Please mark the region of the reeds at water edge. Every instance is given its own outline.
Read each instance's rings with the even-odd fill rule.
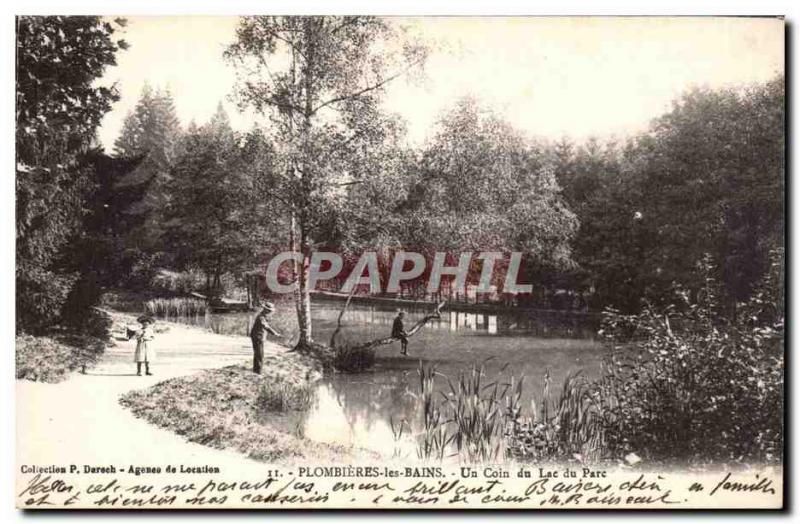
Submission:
[[[206,301],[194,298],[157,298],[149,300],[144,303],[145,312],[151,315],[161,317],[171,317],[192,316],[205,315],[208,308]]]
[[[418,440],[418,458],[440,460],[446,457],[455,457],[464,462],[495,462],[511,458],[524,461],[541,460],[583,460],[600,458],[603,454],[605,441],[602,423],[602,406],[599,391],[578,372],[567,375],[556,400],[552,400],[550,390],[551,382],[549,370],[545,371],[544,382],[537,409],[536,399],[531,399],[530,414],[523,414],[523,393],[524,375],[518,379],[512,376],[507,382],[487,381],[483,365],[476,365],[452,379],[437,372],[435,366],[425,366],[421,362],[418,371],[420,392],[418,398],[423,425]],[[435,383],[437,375],[447,383],[446,389],[437,393]]]

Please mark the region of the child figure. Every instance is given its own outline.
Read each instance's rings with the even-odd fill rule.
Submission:
[[[145,316],[138,319],[142,327],[136,334],[137,343],[134,358],[137,365],[137,376],[141,376],[141,371],[142,363],[144,363],[146,375],[152,375],[149,365],[155,358],[155,352],[153,347],[150,343],[154,338],[153,324],[154,320],[150,317]]]

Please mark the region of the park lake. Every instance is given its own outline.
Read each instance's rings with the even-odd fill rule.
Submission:
[[[399,343],[379,347],[375,368],[359,373],[338,373],[327,376],[316,384],[310,410],[299,416],[296,426],[308,439],[366,448],[387,457],[416,457],[415,435],[422,423],[417,396],[420,391],[418,369],[420,365],[434,365],[438,373],[436,387],[445,394],[449,390],[447,379],[456,380],[460,372],[470,372],[474,366],[483,367],[484,382],[505,384],[524,376],[522,402],[524,413],[529,415],[533,401],[540,403],[548,375],[550,396],[555,399],[564,378],[570,373],[580,372],[589,379],[598,375],[605,352],[597,336],[597,321],[578,314],[545,312],[479,313],[444,310],[441,319],[429,322],[409,343],[409,356],[401,356]],[[393,307],[351,304],[343,318],[343,340],[355,343],[388,336],[397,310]],[[254,317],[254,313],[226,313],[192,317],[177,317],[170,320],[202,327],[219,334],[246,336]],[[327,342],[336,326],[341,304],[327,301],[313,303],[314,339]],[[274,315],[272,322],[283,335],[295,332],[296,322],[291,304],[287,304]],[[428,311],[405,308],[408,328]],[[292,340],[287,336],[281,343],[291,344]]]

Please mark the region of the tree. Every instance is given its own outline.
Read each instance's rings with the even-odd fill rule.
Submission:
[[[672,109],[654,121],[649,131],[629,141],[621,150],[603,150],[591,145],[566,155],[564,146],[553,153],[557,172],[571,206],[582,223],[573,247],[584,283],[596,287],[594,306],[611,305],[629,312],[639,311],[643,299],[657,304],[669,295],[674,282],[698,293],[702,286],[694,266],[709,253],[725,294],[720,300],[735,314],[736,304],[747,299],[769,266],[769,252],[782,247],[783,219],[784,92],[782,76],[769,82],[740,89],[694,89],[676,100]]]
[[[652,263],[664,269],[663,278],[685,282],[696,289],[700,283],[686,278],[704,252],[711,252],[719,272],[717,277],[724,285],[729,307],[747,298],[768,267],[769,251],[782,245],[783,227],[784,81],[781,75],[766,84],[750,86],[744,89],[692,90],[676,101],[672,110],[656,121],[650,136],[641,140],[632,162],[644,185],[658,191],[658,198],[646,200],[644,210],[655,223],[654,233],[659,240],[658,247],[651,254]]]
[[[632,181],[623,178],[621,172],[622,155],[612,144],[602,144],[590,138],[585,144],[578,145],[563,141],[552,147],[550,154],[554,171],[566,201],[578,218],[579,227],[572,241],[572,251],[576,265],[568,271],[546,276],[564,288],[575,290],[588,295],[590,307],[597,308],[612,304],[627,310],[637,310],[644,292],[644,283],[641,276],[643,270],[645,246],[650,238],[645,233],[637,216],[637,203],[640,199],[640,188]]]
[[[562,269],[571,266],[570,241],[577,226],[575,216],[565,204],[553,172],[547,165],[540,149],[496,114],[482,107],[474,99],[466,98],[459,101],[439,119],[434,137],[427,143],[412,169],[410,187],[395,219],[405,228],[401,235],[406,245],[433,246],[437,249],[511,252],[518,251],[524,254],[524,273],[530,274],[537,266],[548,265]]]
[[[241,137],[231,129],[227,115],[220,104],[210,123],[187,134],[181,146],[182,152],[175,162],[168,187],[172,197],[166,214],[165,239],[174,262],[180,267],[200,267],[207,276],[207,291],[211,296],[221,293],[221,277],[223,272],[252,267],[260,250],[264,248],[274,226],[274,221],[264,223],[263,217],[271,215],[270,202],[257,185],[272,172],[272,148],[263,135],[256,130]]]
[[[97,148],[80,157],[80,163],[87,166],[93,174],[94,183],[87,193],[84,205],[86,209],[80,225],[80,232],[64,249],[64,269],[75,273],[78,277],[67,298],[62,317],[68,325],[79,327],[85,326],[91,319],[88,310],[99,302],[104,287],[118,285],[130,271],[130,258],[126,252],[125,239],[134,228],[141,226],[140,217],[126,212],[132,203],[141,199],[148,185],[128,186],[123,189],[117,188],[117,182],[135,169],[140,159],[122,159],[109,156]]]
[[[117,182],[120,189],[147,184],[147,188],[141,200],[132,205],[128,211],[132,215],[142,217],[142,226],[133,231],[128,239],[128,246],[151,256],[163,249],[161,241],[165,219],[163,212],[171,198],[168,189],[171,170],[177,155],[181,134],[180,124],[177,117],[171,93],[167,90],[153,90],[149,85],[145,85],[135,109],[126,116],[121,133],[115,143],[115,156],[125,159],[141,159],[136,169]]]
[[[115,32],[126,23],[121,18],[111,22],[97,17],[23,16],[17,18],[16,79],[16,275],[17,330],[35,330],[45,328],[57,319],[63,304],[77,276],[63,267],[64,248],[76,234],[85,210],[85,196],[92,186],[92,170],[80,162],[80,156],[92,146],[101,119],[118,97],[115,88],[96,84],[106,68],[116,64],[116,52],[128,47],[124,40],[116,39]]]
[[[332,214],[346,201],[343,187],[359,180],[364,173],[379,171],[379,166],[370,163],[370,144],[382,139],[387,127],[379,106],[380,97],[388,83],[422,64],[426,49],[410,40],[403,40],[396,26],[383,19],[372,17],[276,17],[260,16],[243,18],[237,30],[237,39],[226,52],[228,59],[240,68],[243,77],[237,91],[242,103],[271,116],[275,129],[275,138],[282,160],[281,179],[270,193],[284,205],[289,218],[292,251],[300,251],[302,260],[294,270],[298,286],[297,310],[300,335],[297,348],[302,349],[310,345],[312,337],[308,275],[310,252],[314,245],[327,240],[323,237]]]

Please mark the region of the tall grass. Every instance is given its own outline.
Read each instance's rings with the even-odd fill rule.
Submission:
[[[157,298],[149,300],[144,303],[145,311],[149,314],[161,317],[192,316],[203,315],[207,312],[207,304],[204,300],[192,298]]]
[[[504,448],[502,440],[504,421],[504,401],[501,395],[498,382],[485,383],[483,366],[474,366],[469,372],[460,374],[455,381],[448,380],[449,392],[447,405],[453,432],[453,442],[458,455],[469,462],[485,462],[499,459]]]
[[[285,413],[291,410],[300,411],[307,411],[311,406],[314,399],[314,388],[307,384],[296,384],[283,380],[266,381],[262,388],[256,401],[256,405],[265,410],[271,412]]]
[[[562,389],[555,415],[556,423],[558,427],[558,440],[564,448],[563,453],[574,456],[578,455],[583,459],[599,459],[601,453],[605,448],[605,439],[602,422],[602,410],[600,402],[600,391],[577,372],[568,375],[563,382]]]
[[[420,360],[418,371],[420,382],[420,394],[419,398],[423,419],[423,428],[418,441],[417,454],[418,458],[428,460],[433,459],[442,460],[454,436],[449,433],[442,415],[441,405],[435,394],[435,378],[438,374],[435,365],[425,367]]]
[[[420,409],[423,419],[423,428],[418,438],[418,457],[424,459],[440,459],[452,455],[465,462],[488,462],[502,460],[509,457],[524,461],[569,459],[582,461],[601,458],[605,445],[598,391],[577,372],[566,377],[556,400],[551,399],[549,370],[545,374],[545,379],[538,403],[532,398],[530,413],[523,414],[523,376],[518,380],[514,377],[507,383],[486,380],[483,366],[474,366],[470,371],[461,373],[453,380],[441,375],[447,384],[448,392],[436,394],[435,379],[438,374],[434,366],[420,366],[418,372],[420,379]]]
[[[418,440],[418,457],[424,459],[439,459],[453,455],[466,462],[488,462],[502,459],[505,453],[505,436],[509,415],[520,413],[521,383],[502,384],[496,381],[487,383],[483,366],[475,366],[468,372],[461,373],[453,380],[437,372],[435,366],[424,366],[421,362],[418,370],[420,390],[419,399],[423,422],[423,428]],[[435,382],[437,375],[447,382],[448,393],[436,393]]]

